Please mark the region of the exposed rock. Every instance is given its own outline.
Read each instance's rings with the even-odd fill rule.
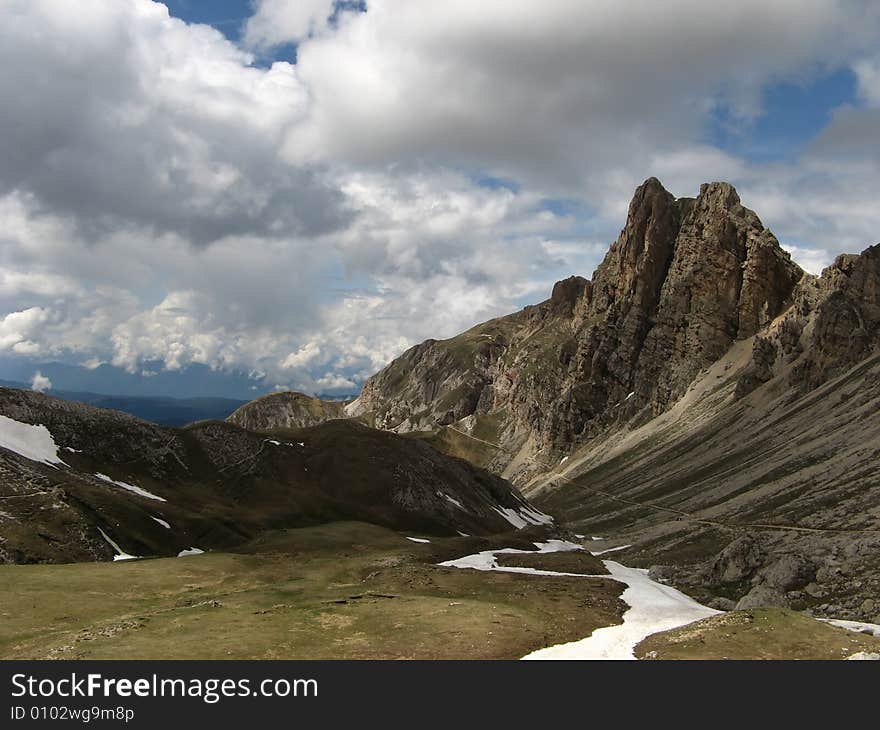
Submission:
[[[624,228],[589,281],[576,276],[558,283],[548,301],[479,326],[448,341],[429,340],[413,348],[368,381],[349,413],[371,413],[379,427],[401,431],[434,429],[473,416],[490,425],[489,435],[506,449],[495,454],[495,468],[504,469],[524,443],[534,453],[561,453],[627,419],[660,413],[685,393],[695,376],[725,353],[736,340],[751,337],[789,306],[793,291],[803,274],[753,212],[743,207],[735,190],[727,183],[704,184],[697,198],[676,199],[653,177],[635,191]],[[532,459],[520,459],[518,470],[522,477],[540,468]],[[754,373],[758,380],[771,371],[767,365]]]
[[[737,583],[751,577],[763,563],[764,555],[758,543],[752,538],[748,536],[743,536],[731,542],[715,559],[710,569],[709,579],[714,584],[724,584]]]
[[[673,567],[665,565],[654,565],[649,568],[648,576],[653,580],[662,583],[670,583],[675,577],[677,572]]]
[[[784,593],[777,588],[766,584],[760,584],[755,586],[744,596],[737,602],[735,610],[745,610],[763,607],[789,607],[790,603]]]
[[[791,591],[802,588],[810,583],[816,577],[816,565],[808,559],[802,556],[794,554],[780,556],[781,557],[760,572],[760,577],[766,584],[783,592]]]
[[[709,607],[717,610],[726,611],[731,611],[736,609],[736,602],[731,599],[724,597],[714,597],[708,604]]]
[[[282,428],[300,428],[316,425],[328,420],[344,417],[344,402],[324,401],[298,392],[290,391],[265,395],[240,407],[227,418],[229,422],[244,428],[255,431],[265,431]]]

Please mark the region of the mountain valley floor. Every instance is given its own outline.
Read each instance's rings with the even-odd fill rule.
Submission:
[[[527,531],[488,538],[442,538],[400,533],[363,523],[339,522],[326,525],[269,533],[233,552],[109,563],[0,566],[0,591],[5,597],[0,613],[0,656],[6,659],[327,659],[515,659],[545,647],[580,640],[598,628],[619,624],[628,607],[620,598],[624,585],[602,576],[602,562],[585,551],[504,555],[498,565],[574,573],[569,576],[463,570],[437,564],[482,551],[510,548],[531,551],[544,536]],[[647,638],[637,649],[638,656],[697,658],[722,655],[732,658],[844,658],[854,653],[880,653],[880,639],[835,627],[792,612],[770,610],[762,612],[731,612],[699,623],[696,633],[681,629]]]

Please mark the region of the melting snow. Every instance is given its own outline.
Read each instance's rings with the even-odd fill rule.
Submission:
[[[589,575],[498,565],[496,556],[500,554],[536,554],[532,551],[506,548],[499,550],[491,550],[440,563],[444,567],[466,568],[484,571],[492,571],[550,576],[566,576],[616,580],[628,586],[620,598],[630,606],[624,614],[622,624],[598,629],[585,639],[542,649],[528,655],[523,659],[634,659],[633,650],[638,643],[651,634],[676,628],[721,612],[702,605],[675,589],[651,580],[645,570],[629,568],[613,561],[602,561],[611,575]],[[581,546],[566,541],[552,540],[544,543],[535,543],[539,553],[582,550]]]
[[[528,526],[528,522],[521,517],[515,510],[508,508],[493,507],[492,508],[511,524],[518,529]]]
[[[144,497],[162,502],[166,502],[167,500],[152,493],[138,486],[115,480],[108,476],[101,473],[96,473],[94,476],[106,482],[111,483],[138,495]]]
[[[196,555],[202,554],[205,552],[199,548],[191,547],[190,548],[180,551],[177,556],[178,558]]]
[[[156,522],[162,526],[167,529],[171,529],[171,528],[170,524],[166,521],[157,517],[153,516],[151,516],[151,520],[152,519]]]
[[[855,632],[862,633],[869,633],[874,636],[880,638],[880,624],[853,621],[837,619],[819,619],[832,625]]]
[[[64,463],[58,456],[58,447],[48,429],[42,425],[33,425],[20,422],[5,416],[0,416],[0,446],[16,453],[30,460],[47,464],[53,466]]]
[[[550,516],[545,514],[530,506],[526,506],[520,509],[520,514],[529,522],[533,524],[552,524],[554,519]]]
[[[611,548],[604,550],[591,552],[591,555],[597,556],[609,553],[623,550],[633,546],[629,544],[624,545]]]
[[[411,537],[406,537],[406,539],[416,543],[430,543],[430,539]]]
[[[502,554],[527,554],[546,553],[577,550],[581,550],[581,547],[573,543],[557,540],[551,540],[545,543],[533,543],[538,547],[538,551],[530,551],[512,548],[507,548],[496,550],[488,550],[461,558],[440,563],[439,566],[490,571],[535,575],[552,576],[593,577],[586,574],[567,573],[514,566],[498,566],[496,555]]]
[[[623,583],[627,586],[620,598],[631,607],[624,614],[622,624],[598,629],[585,639],[538,650],[528,655],[523,659],[635,659],[633,651],[636,645],[651,634],[676,628],[721,613],[698,603],[691,598],[669,586],[663,585],[650,579],[646,570],[629,568],[613,561],[602,561],[610,573],[610,577]]]
[[[113,558],[114,562],[139,559],[139,556],[136,556],[125,553],[115,541],[102,529],[99,527],[97,528],[105,540],[117,553]]]
[[[532,508],[527,506],[522,506],[519,510],[503,507],[494,507],[492,508],[508,521],[512,525],[518,529],[522,529],[530,524],[536,525],[545,524],[552,524],[553,518]]]
[[[463,504],[461,502],[447,494],[443,494],[446,500],[450,502],[462,510],[467,511]]]

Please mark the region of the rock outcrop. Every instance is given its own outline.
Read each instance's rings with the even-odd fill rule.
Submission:
[[[475,428],[502,447],[493,459],[493,467],[520,476],[535,471],[534,461],[551,462],[618,423],[655,417],[683,395],[696,376],[730,349],[734,342],[752,337],[790,306],[795,289],[804,275],[754,213],[742,206],[735,190],[727,183],[703,184],[698,197],[676,199],[653,177],[636,189],[623,230],[589,281],[578,276],[555,284],[550,300],[476,327],[448,341],[429,340],[409,350],[366,383],[361,395],[348,409],[349,413],[370,413],[379,427],[402,431],[435,429],[446,424],[471,433]]]
[[[256,431],[265,431],[282,428],[301,428],[316,425],[328,420],[344,417],[344,402],[326,401],[294,391],[286,391],[266,395],[256,399],[240,407],[227,417],[227,421],[246,429]]]

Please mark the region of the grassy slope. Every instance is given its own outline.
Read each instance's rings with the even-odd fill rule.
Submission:
[[[861,651],[880,653],[880,639],[835,627],[798,613],[782,609],[767,608],[726,613],[677,629],[652,635],[639,644],[635,651],[637,657],[656,659],[812,659],[816,660],[843,659],[852,654]]]
[[[434,563],[491,546],[488,542],[462,538],[434,539],[430,545],[412,543],[398,533],[361,523],[336,523],[319,527],[276,532],[249,545],[247,553],[216,553],[182,559],[163,559],[111,564],[0,566],[0,658],[264,658],[515,658],[543,646],[584,637],[597,627],[618,622],[625,606],[617,599],[622,587],[610,581],[491,573],[436,567]]]

